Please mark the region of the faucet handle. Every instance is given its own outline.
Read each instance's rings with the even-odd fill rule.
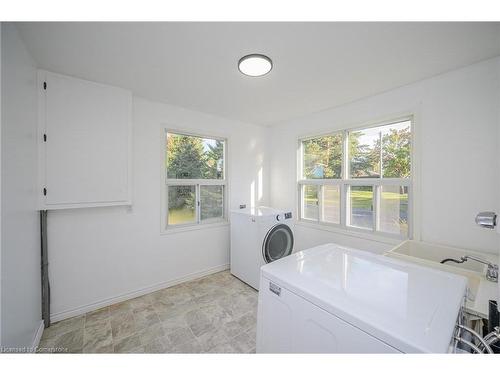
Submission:
[[[498,265],[494,264],[489,264],[487,270],[486,275],[486,279],[493,282],[498,282],[498,275],[499,269]]]
[[[494,229],[496,227],[497,223],[497,216],[495,212],[481,212],[476,215],[476,216],[475,220],[476,224],[482,227],[490,229]]]

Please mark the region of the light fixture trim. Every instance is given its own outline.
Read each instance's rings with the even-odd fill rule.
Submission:
[[[267,56],[263,54],[254,53],[246,55],[239,59],[238,64],[238,70],[243,74],[247,76],[254,77],[260,77],[266,75],[273,70],[273,63],[271,59]],[[253,68],[247,66],[241,65],[246,62],[253,59],[261,60],[259,62],[265,61],[266,64],[256,68],[261,69],[253,72],[247,68]]]

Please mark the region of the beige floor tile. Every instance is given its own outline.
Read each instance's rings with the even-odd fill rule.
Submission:
[[[145,345],[150,343],[156,339],[160,338],[165,336],[165,332],[160,322],[156,324],[152,325],[145,328],[139,331],[138,333],[140,337],[142,345]]]
[[[209,319],[213,326],[218,327],[233,320],[233,313],[229,310],[222,307],[216,302],[206,305],[200,307],[200,311],[202,311]]]
[[[208,316],[199,309],[190,311],[185,314],[185,320],[192,332],[195,336],[199,336],[206,332],[214,329],[215,328],[212,324]]]
[[[257,301],[257,292],[234,277],[229,272],[225,271],[203,278],[162,290],[73,318],[56,323],[45,331],[40,346],[65,348],[66,352],[103,353],[203,353],[248,353],[255,352],[255,340]]]
[[[130,300],[128,301],[132,309],[143,309],[151,305],[153,301],[153,300],[150,294],[148,294]]]
[[[167,291],[166,297],[167,301],[168,301],[176,305],[180,305],[185,304],[193,300],[194,296],[193,295],[188,288],[179,288],[174,291],[169,293]]]
[[[107,345],[93,346],[84,346],[83,351],[83,353],[88,354],[98,354],[96,353],[107,354],[114,353],[113,345],[112,341],[111,343]]]
[[[201,346],[203,352],[209,352],[213,348],[217,346],[223,345],[229,342],[229,340],[222,330],[218,329],[214,329],[204,333],[197,338],[197,339]]]
[[[150,305],[145,307],[134,309],[133,313],[137,329],[143,329],[156,324],[160,324],[160,320],[157,314],[155,309]]]
[[[247,333],[241,333],[241,334],[237,336],[230,341],[231,346],[233,346],[237,352],[242,353],[248,353],[254,350],[256,344],[254,339],[250,337]]]
[[[142,345],[139,334],[135,334],[121,339],[114,340],[113,346],[114,348],[114,352],[117,353],[127,353],[135,351],[137,348],[141,348],[143,346]]]
[[[120,303],[113,305],[109,307],[110,314],[112,318],[124,314],[132,312],[132,307],[128,300]]]
[[[137,326],[132,312],[128,312],[111,318],[111,324],[113,340],[115,340],[130,336],[137,332]]]
[[[238,353],[234,347],[229,343],[228,342],[226,343],[220,344],[213,347],[205,353],[219,354],[234,353]]]
[[[153,299],[152,305],[151,306],[158,312],[164,312],[174,307],[176,305],[175,304],[167,299]]]
[[[85,315],[81,315],[76,317],[60,321],[53,324],[49,327],[44,330],[44,337],[48,339],[49,338],[53,338],[62,334],[79,329],[83,329],[84,324],[85,320]]]
[[[197,341],[198,340],[192,339],[194,340],[187,341],[179,345],[173,347],[172,350],[173,353],[201,353],[202,349],[200,345]]]
[[[163,300],[167,298],[166,292],[165,292],[168,288],[166,289],[161,289],[151,293],[149,294],[150,298],[151,296],[152,304],[156,301],[161,300]]]
[[[237,321],[231,321],[221,326],[220,329],[227,337],[231,339],[242,333],[242,329],[240,325]]]
[[[109,320],[104,320],[99,322],[94,323],[89,327],[85,326],[83,337],[84,342],[83,345],[83,351],[88,353],[95,352],[105,352],[109,350],[110,347],[112,351],[112,346],[113,342],[111,324]]]
[[[180,328],[188,328],[188,325],[184,317],[186,315],[184,314],[180,314],[169,318],[162,321],[162,325],[166,333],[170,333]]]
[[[252,328],[256,326],[257,321],[256,314],[252,311],[248,313],[243,315],[239,318],[237,320],[238,323],[241,327],[243,331],[245,331]]]
[[[199,306],[195,304],[191,299],[190,301],[186,302],[187,303],[175,305],[170,308],[166,309],[162,311],[158,310],[156,310],[158,316],[161,321],[169,320],[171,318],[178,316],[182,316],[186,314],[188,312],[199,308]]]
[[[202,305],[214,303],[214,302],[223,297],[227,296],[226,292],[224,290],[220,289],[216,289],[208,292],[199,296],[194,298],[193,301],[197,304],[201,306]]]
[[[98,310],[85,314],[85,325],[86,327],[98,322],[105,320],[110,318],[110,311],[109,307],[105,307]]]
[[[232,313],[233,318],[237,318],[250,312],[255,312],[257,304],[257,300],[256,293],[249,291],[244,291],[242,292],[237,292],[227,297],[221,298],[218,302],[219,305]]]
[[[252,338],[256,341],[256,327],[254,324],[254,326],[247,330],[246,333]]]
[[[79,328],[79,329],[72,331],[67,332],[55,337],[51,338],[46,338],[41,342],[40,346],[46,348],[55,348],[62,349],[61,352],[72,353],[77,353],[82,351],[83,347],[83,328]]]
[[[195,340],[195,336],[194,335],[189,328],[180,328],[176,330],[171,332],[172,333],[167,334],[167,336],[171,343],[174,347],[178,346],[186,342],[190,341]]]
[[[167,353],[169,352],[168,348],[165,348],[161,339],[156,339],[143,346],[145,354],[146,353],[156,354],[163,353]]]

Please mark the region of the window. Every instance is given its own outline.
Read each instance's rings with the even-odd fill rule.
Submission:
[[[353,230],[378,233],[405,238],[411,235],[411,225],[409,211],[411,184],[411,118],[367,128],[340,131],[335,133],[300,140],[299,203],[301,220],[336,226]]]
[[[226,220],[226,190],[225,153],[226,141],[223,139],[170,132],[167,131],[165,164],[166,172],[166,227],[173,227],[220,222]]]

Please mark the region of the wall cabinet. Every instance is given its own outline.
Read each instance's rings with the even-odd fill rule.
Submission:
[[[39,78],[39,157],[40,209],[52,209],[122,205],[131,205],[132,125],[132,93],[126,90],[44,71],[39,71]]]

